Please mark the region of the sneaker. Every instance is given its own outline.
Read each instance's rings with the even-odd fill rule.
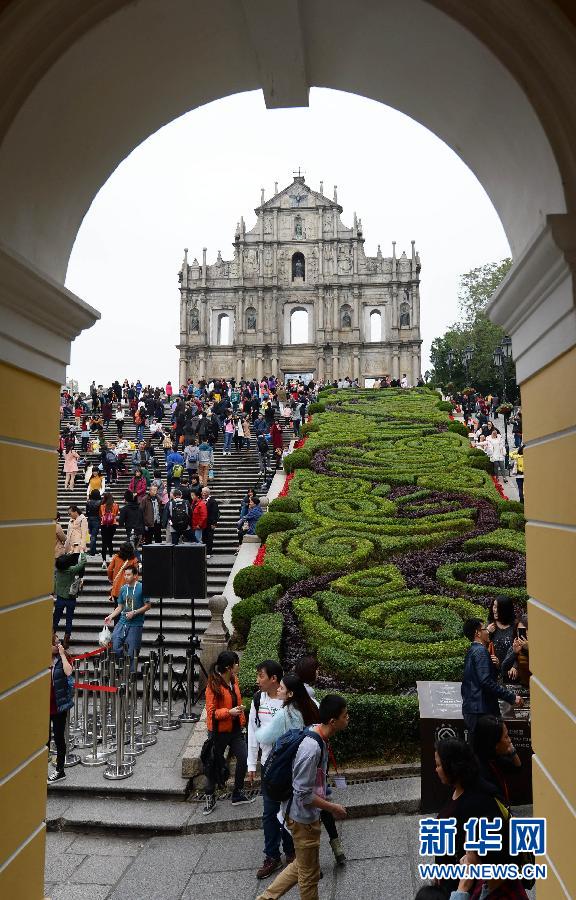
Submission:
[[[335,859],[337,865],[344,865],[346,861],[346,857],[340,838],[336,838],[331,840],[330,839],[330,843]]]
[[[216,799],[214,794],[205,794],[205,804],[202,811],[204,815],[209,815],[215,808],[216,803]]]
[[[207,554],[206,557],[207,560],[211,558],[211,554]]]
[[[233,792],[231,800],[232,805],[238,805],[249,804],[255,802],[256,796],[249,797],[242,792]]]
[[[107,570],[108,567],[106,561],[103,561],[101,565],[102,570]]]
[[[282,866],[280,859],[277,859],[266,857],[262,866],[257,871],[256,876],[259,880],[267,878]]]
[[[55,770],[47,779],[47,784],[53,783],[63,779],[66,777],[66,772],[62,771]]]

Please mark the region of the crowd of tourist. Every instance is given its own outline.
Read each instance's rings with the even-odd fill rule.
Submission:
[[[71,696],[67,686],[72,668],[66,651],[72,634],[74,611],[88,557],[96,557],[100,536],[101,558],[110,585],[108,625],[113,625],[112,648],[117,655],[127,650],[134,667],[141,644],[144,618],[151,605],[140,584],[142,546],[154,542],[205,542],[209,559],[221,510],[209,486],[214,476],[214,446],[222,433],[224,456],[258,452],[262,479],[283,461],[283,428],[290,427],[296,438],[318,386],[299,383],[284,385],[272,377],[259,381],[191,381],[174,391],[169,381],[164,389],[117,381],[106,389],[92,383],[89,397],[63,393],[61,450],[66,490],[73,490],[79,476],[86,486],[86,506],[71,504],[66,530],[56,521],[52,671],[50,719],[57,750],[56,768],[48,781],[64,778],[64,723]],[[346,818],[346,808],[331,800],[327,772],[333,757],[329,739],[349,725],[346,700],[330,693],[318,703],[313,692],[319,665],[314,657],[301,657],[293,672],[284,672],[278,660],[264,659],[254,671],[256,689],[247,715],[238,684],[238,655],[224,650],[210,670],[206,690],[207,741],[202,756],[206,775],[205,816],[217,807],[217,789],[227,782],[229,757],[236,759],[231,805],[252,804],[257,767],[261,765],[263,860],[255,875],[262,881],[276,875],[257,900],[274,900],[298,885],[301,898],[318,898],[321,832],[324,825],[337,866],[347,859],[336,823]],[[527,617],[516,615],[513,601],[503,596],[492,603],[486,622],[470,618],[463,627],[470,644],[463,666],[462,711],[467,731],[466,741],[453,738],[438,741],[435,748],[436,772],[451,794],[437,817],[457,821],[456,851],[439,862],[478,861],[464,852],[465,822],[472,817],[499,818],[509,807],[508,776],[521,765],[502,716],[500,701],[521,709],[530,677]],[[489,454],[497,478],[507,479],[505,441],[492,420],[499,406],[498,397],[462,396],[458,400],[473,443]],[[425,886],[418,894],[418,899],[526,898],[523,883],[460,881]],[[237,524],[239,542],[254,531],[264,507],[252,488],[243,500]],[[523,480],[521,412],[512,416],[514,449],[510,454],[517,480]],[[121,505],[110,490],[121,474],[131,476]],[[131,416],[136,427],[136,443],[123,436],[126,418]],[[483,861],[497,862],[508,859],[507,844]],[[395,381],[383,379],[378,388],[409,386],[405,376]],[[358,387],[357,382],[347,378],[333,384],[339,389]],[[62,643],[55,635],[64,614],[66,623]],[[161,454],[166,460],[166,479],[157,463]],[[118,529],[126,540],[113,550]]]

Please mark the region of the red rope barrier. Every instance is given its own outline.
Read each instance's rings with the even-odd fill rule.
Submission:
[[[117,692],[119,688],[109,686],[95,685],[84,683],[75,682],[74,687],[80,690],[89,690],[113,693]]]
[[[108,647],[100,647],[95,650],[82,654],[70,657],[71,661],[84,659],[103,653]]]

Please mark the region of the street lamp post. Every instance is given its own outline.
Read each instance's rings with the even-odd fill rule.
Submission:
[[[495,348],[493,355],[494,364],[498,370],[502,369],[503,385],[503,391],[502,402],[504,405],[507,401],[506,390],[507,385],[506,380],[506,370],[507,360],[511,357],[512,351],[512,342],[510,337],[506,336],[502,341],[502,345]],[[504,412],[504,430],[505,452],[505,466],[507,470],[509,466],[509,450],[508,433],[509,413]]]

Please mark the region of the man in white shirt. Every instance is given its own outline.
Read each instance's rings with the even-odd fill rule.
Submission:
[[[248,779],[251,784],[254,780],[259,751],[261,766],[265,763],[272,749],[272,744],[259,744],[255,734],[256,728],[266,725],[283,705],[283,701],[277,697],[278,688],[283,676],[283,669],[277,661],[265,660],[257,666],[257,680],[258,688],[251,705],[248,722]],[[281,841],[287,863],[293,862],[294,857],[294,844],[290,834],[282,825],[278,818],[280,803],[269,798],[262,785],[264,846],[264,863],[256,873],[258,879],[267,878],[281,866],[280,849]]]

